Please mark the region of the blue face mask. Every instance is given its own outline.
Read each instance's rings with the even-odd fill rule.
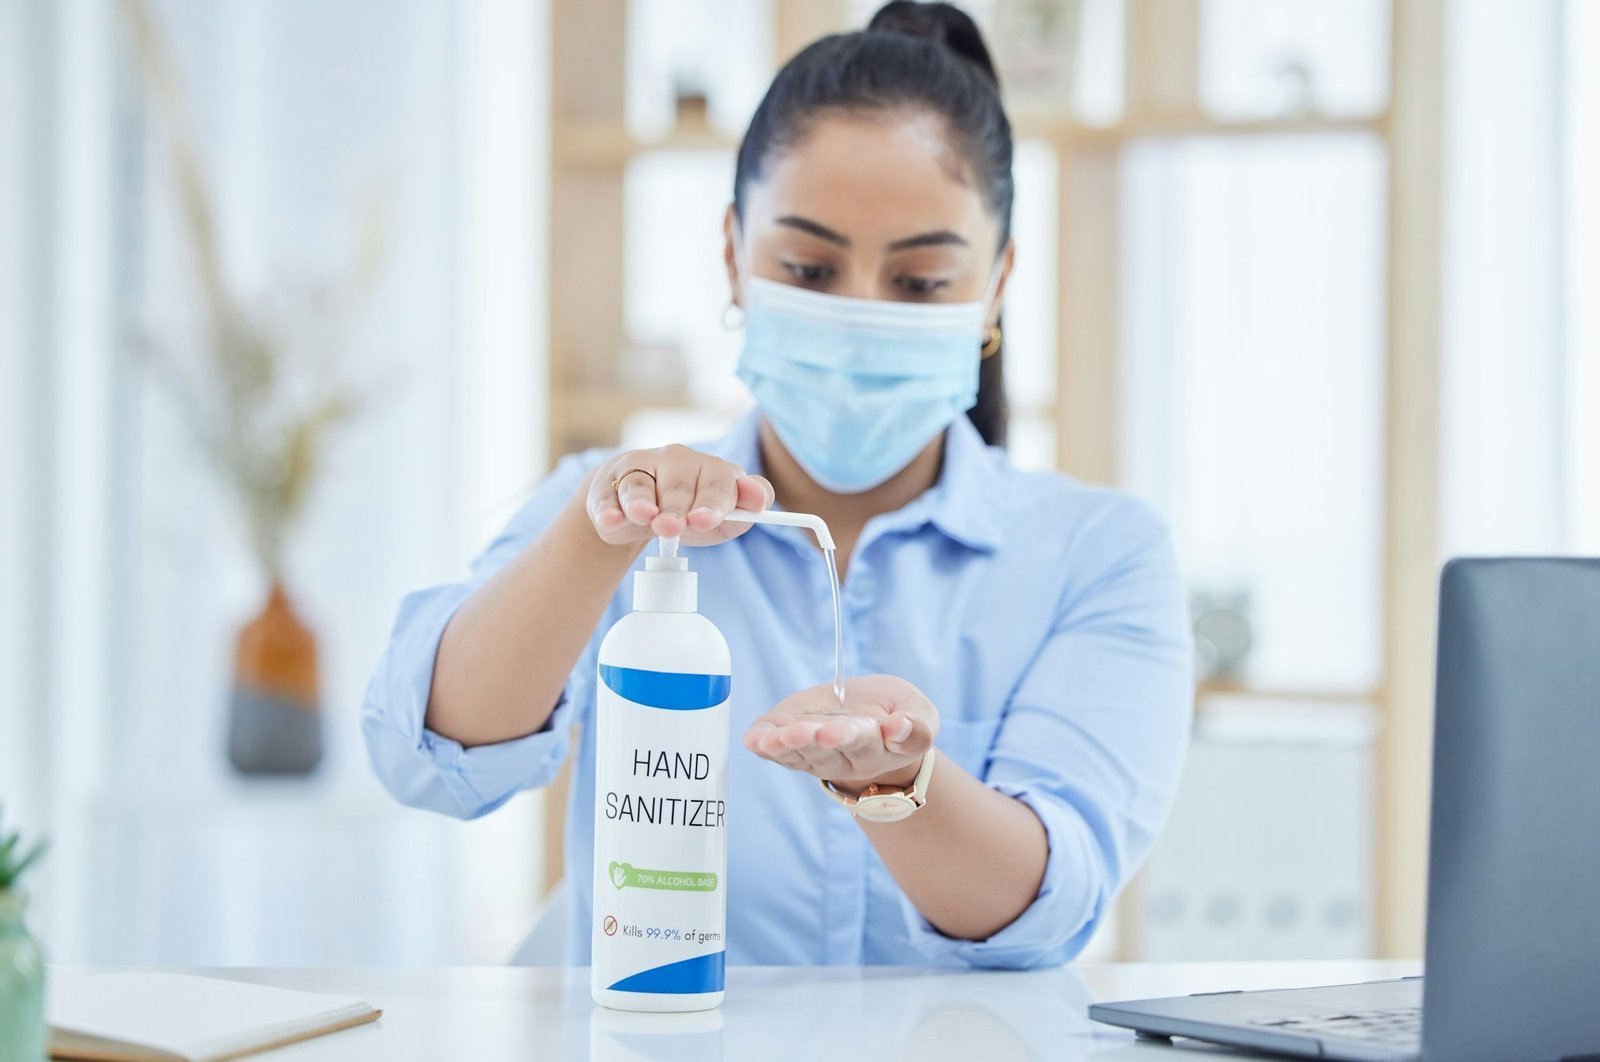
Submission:
[[[911,462],[926,445],[976,402],[982,331],[988,301],[935,304],[863,299],[821,293],[747,275],[744,343],[737,371],[784,446],[816,483],[835,493],[858,493],[880,485]]]

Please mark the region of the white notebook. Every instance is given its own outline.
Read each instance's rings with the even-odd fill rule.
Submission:
[[[110,1062],[220,1062],[374,1020],[382,1013],[356,998],[304,992],[221,979],[152,972],[121,972],[51,977],[48,988],[47,1018],[51,1028],[50,1052],[51,1058]]]

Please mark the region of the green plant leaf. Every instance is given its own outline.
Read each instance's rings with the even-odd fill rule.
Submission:
[[[6,884],[8,888],[16,882],[31,864],[38,860],[44,853],[47,848],[46,841],[40,840],[34,844],[31,850],[20,861],[10,868],[9,875],[9,880]]]
[[[26,855],[18,856],[21,839],[21,832],[14,830],[7,834],[0,834],[0,891],[10,890],[28,867],[40,858],[46,846],[44,841],[36,842]],[[1,822],[4,814],[0,814]]]

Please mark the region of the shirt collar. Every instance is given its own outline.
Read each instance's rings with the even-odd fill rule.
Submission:
[[[958,416],[946,431],[942,468],[937,483],[899,510],[874,517],[867,526],[878,533],[913,529],[929,523],[953,541],[972,549],[988,553],[998,548],[1003,539],[1002,503],[1004,454],[986,444],[966,415]],[[752,408],[720,439],[706,447],[708,452],[734,463],[750,474],[763,474],[759,444],[760,410]],[[754,529],[809,545],[809,533],[800,529],[758,524]]]
[[[987,445],[967,416],[962,414],[947,428],[940,479],[931,488],[899,512],[926,520],[951,539],[974,550],[990,553],[999,547],[1003,539],[1004,526],[1001,514],[1005,456],[1002,452]]]

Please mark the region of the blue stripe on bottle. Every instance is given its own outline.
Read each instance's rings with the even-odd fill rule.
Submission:
[[[731,683],[731,676],[652,671],[601,664],[599,670],[602,681],[613,691],[625,699],[641,705],[672,710],[695,710],[714,707],[728,699]]]
[[[722,991],[724,987],[725,950],[649,969],[622,979],[609,986],[609,990],[654,993],[689,994]]]

